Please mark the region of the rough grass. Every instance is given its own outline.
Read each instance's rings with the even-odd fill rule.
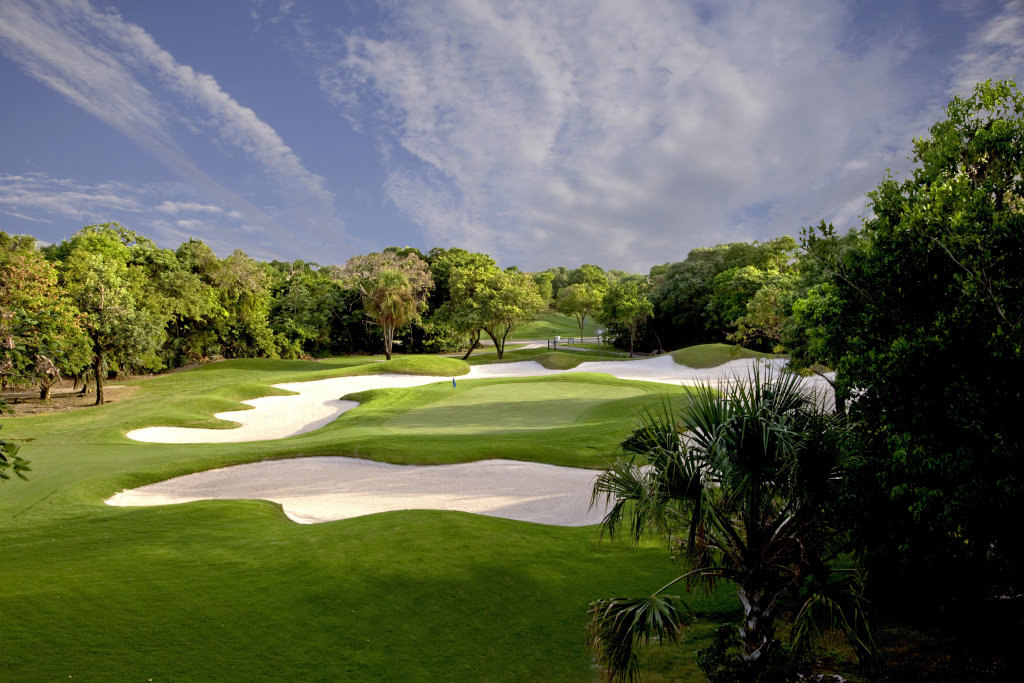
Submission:
[[[718,366],[730,361],[745,358],[755,358],[770,357],[770,354],[751,350],[736,346],[718,343],[691,346],[674,351],[670,354],[678,364],[694,368],[708,368]]]
[[[646,400],[659,400],[666,388],[587,374],[566,378],[460,381],[453,394],[450,382],[407,390],[367,392],[366,403],[324,429],[289,439],[249,444],[183,445],[139,444],[123,438],[128,429],[170,421],[210,425],[212,411],[238,407],[237,400],[267,393],[270,384],[320,378],[385,366],[363,357],[320,361],[230,361],[134,382],[140,389],[136,397],[116,404],[50,415],[4,417],[4,436],[20,439],[33,468],[29,482],[11,482],[0,488],[0,532],[5,540],[0,565],[6,588],[0,615],[5,630],[4,679],[9,680],[440,680],[594,680],[596,675],[582,637],[588,602],[612,595],[644,594],[676,574],[662,544],[636,549],[597,540],[596,529],[550,527],[450,512],[403,511],[313,526],[291,524],[276,505],[261,501],[218,501],[152,508],[111,508],[101,502],[116,491],[192,471],[267,458],[374,451],[372,456],[396,462],[450,462],[500,456],[596,466],[612,455],[613,445],[631,425],[631,411]],[[701,611],[735,611],[735,597],[726,589],[695,606]],[[532,426],[502,421],[521,410],[539,423]],[[558,417],[563,400],[577,403]],[[420,369],[433,361],[405,360]],[[418,424],[409,435],[402,420]]]

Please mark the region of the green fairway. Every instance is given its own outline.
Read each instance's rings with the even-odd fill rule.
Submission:
[[[578,337],[580,333],[579,326],[574,318],[558,313],[542,313],[537,315],[534,321],[528,325],[518,329],[512,334],[512,339],[551,339],[556,336],[569,337]],[[592,337],[596,334],[597,324],[589,318],[584,328],[585,336]]]
[[[675,575],[661,544],[639,549],[598,542],[594,528],[556,528],[458,513],[406,511],[304,527],[286,520],[278,506],[264,501],[220,501],[151,508],[111,508],[102,501],[119,490],[193,471],[270,458],[320,454],[351,455],[405,463],[437,463],[503,457],[599,467],[608,460],[640,405],[683,390],[592,375],[504,380],[459,380],[409,389],[363,392],[364,403],[321,430],[282,440],[244,444],[176,445],[134,443],[122,436],[128,429],[157,424],[215,425],[214,411],[237,409],[239,400],[270,393],[269,384],[356,373],[393,371],[394,367],[368,357],[319,361],[228,361],[134,382],[139,394],[118,403],[59,414],[3,417],[4,436],[20,439],[33,469],[28,482],[14,481],[0,487],[0,521],[5,545],[0,568],[6,583],[0,614],[7,638],[3,660],[4,680],[451,680],[595,680],[582,635],[588,603],[597,597],[642,593]],[[725,589],[710,600],[694,602],[698,610],[717,614],[735,609],[734,597]],[[400,357],[407,369],[432,369],[450,376],[467,366]]]
[[[407,411],[385,423],[385,428],[402,433],[446,433],[475,434],[549,429],[577,421],[584,412],[597,407],[605,402],[645,395],[644,391],[635,387],[597,385],[570,381],[555,382],[503,383],[472,387],[447,401],[443,399],[432,404]]]

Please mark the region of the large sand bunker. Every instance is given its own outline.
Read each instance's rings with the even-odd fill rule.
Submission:
[[[319,523],[396,510],[420,509],[461,511],[521,521],[564,526],[581,526],[600,523],[606,509],[603,503],[589,510],[590,497],[597,471],[509,460],[492,460],[452,465],[404,466],[350,458],[325,456],[260,462],[196,473],[119,493],[106,502],[115,506],[148,506],[218,499],[262,499],[279,503],[288,517],[297,523]]]

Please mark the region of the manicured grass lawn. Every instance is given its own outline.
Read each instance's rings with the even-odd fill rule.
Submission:
[[[505,353],[503,359],[499,360],[493,355],[486,357],[475,359],[472,355],[468,362],[472,365],[531,360],[537,362],[547,369],[556,370],[565,370],[577,367],[581,363],[589,361],[620,360],[629,360],[626,356],[609,354],[603,355],[587,351],[580,351],[559,347],[559,351],[549,351],[545,348],[524,349]]]
[[[570,337],[579,337],[580,329],[574,318],[558,313],[549,312],[538,314],[533,323],[516,330],[512,335],[511,339],[550,339],[555,336]],[[585,336],[593,337],[596,333],[597,324],[592,320],[588,320],[584,328]]]
[[[410,389],[364,392],[364,404],[323,429],[288,439],[247,444],[169,445],[134,443],[122,435],[131,428],[154,425],[212,425],[212,412],[239,408],[237,401],[268,393],[269,384],[395,368],[364,357],[319,361],[229,361],[135,382],[140,393],[124,402],[58,414],[3,418],[4,436],[21,439],[33,469],[28,482],[14,481],[0,487],[1,574],[5,581],[0,618],[6,637],[2,666],[4,680],[583,680],[597,679],[582,635],[588,602],[599,597],[645,594],[677,573],[661,543],[638,549],[598,541],[595,528],[557,528],[450,512],[405,511],[304,527],[288,521],[277,506],[263,501],[221,501],[152,508],[111,508],[101,501],[118,490],[192,471],[269,458],[323,454],[354,454],[393,462],[434,463],[505,457],[598,467],[612,456],[637,407],[683,389],[592,375],[509,380],[463,380]],[[728,587],[694,606],[714,617],[737,609]],[[465,364],[401,358],[409,369],[451,376]],[[687,676],[693,661],[672,668],[672,676]]]
[[[736,346],[718,343],[694,345],[693,346],[671,352],[673,359],[679,364],[695,368],[706,368],[715,367],[736,359],[770,357],[770,354],[751,350]]]

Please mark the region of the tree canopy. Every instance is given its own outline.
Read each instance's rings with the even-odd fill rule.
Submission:
[[[962,597],[968,603],[987,589],[1019,591],[1024,567],[1017,522],[1024,514],[1024,434],[1019,416],[1024,368],[1024,99],[1012,81],[980,83],[968,97],[954,97],[929,136],[914,141],[916,171],[904,181],[888,175],[870,195],[872,212],[852,243],[825,224],[807,232],[806,246],[831,275],[831,281],[794,306],[804,324],[807,356],[829,363],[837,372],[836,387],[862,425],[863,446],[846,499],[861,547],[870,561],[875,586],[916,595],[935,610]]]

